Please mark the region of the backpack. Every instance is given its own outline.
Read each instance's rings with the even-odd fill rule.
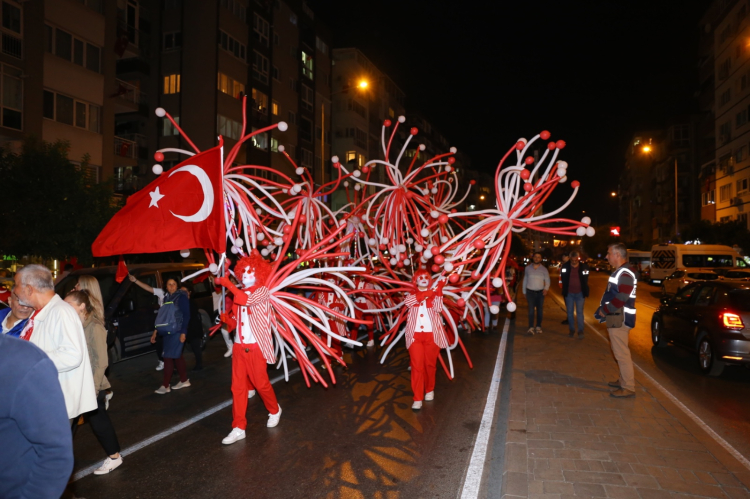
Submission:
[[[160,335],[176,333],[182,330],[183,320],[183,315],[176,303],[180,296],[180,291],[173,294],[165,296],[163,303],[157,314],[155,322],[155,328]]]

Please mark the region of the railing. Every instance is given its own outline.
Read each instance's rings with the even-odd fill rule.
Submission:
[[[133,159],[138,159],[138,143],[132,140],[129,140],[123,137],[115,136],[114,139],[114,151],[115,155],[122,157]]]
[[[117,89],[115,95],[118,98],[128,102],[136,105],[140,104],[142,99],[142,95],[139,89],[134,85],[119,79],[116,79]]]
[[[1,37],[2,43],[2,53],[21,59],[22,57],[22,50],[23,40],[7,33],[3,32]]]

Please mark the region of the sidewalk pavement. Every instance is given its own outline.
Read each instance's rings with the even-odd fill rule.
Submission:
[[[715,441],[640,373],[636,371],[636,398],[618,399],[610,397],[607,382],[618,379],[617,366],[608,344],[587,325],[584,340],[568,338],[568,326],[560,324],[565,315],[560,303],[549,294],[545,300],[543,334],[524,336],[527,326],[526,300],[521,296],[514,329],[509,420],[507,426],[502,496],[539,498],[602,497],[629,499],[656,499],[695,496],[718,498],[750,498],[750,471]],[[606,328],[600,326],[599,331],[607,338]]]

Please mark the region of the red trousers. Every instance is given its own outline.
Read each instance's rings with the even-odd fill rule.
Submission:
[[[408,350],[410,356],[411,372],[411,382],[414,401],[423,401],[425,393],[434,391],[436,374],[437,358],[439,354],[440,348],[435,344],[432,332],[428,333],[414,333],[414,341]]]
[[[267,373],[267,364],[258,344],[245,344],[233,343],[232,370],[233,420],[232,427],[244,430],[247,426],[246,413],[248,401],[248,390],[255,390],[262,400],[266,408],[270,414],[276,414],[279,410],[278,403]]]
[[[368,340],[374,340],[374,333],[375,317],[370,314],[366,314],[359,310],[355,308],[355,318],[359,320],[373,320],[373,325],[367,325]],[[356,341],[358,338],[359,328],[360,324],[355,324],[353,328],[349,332],[349,338]],[[367,317],[364,316],[367,315]]]

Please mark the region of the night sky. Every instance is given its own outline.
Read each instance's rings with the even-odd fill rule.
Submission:
[[[499,0],[493,2],[309,0],[310,7],[334,32],[334,47],[357,47],[406,92],[407,124],[409,109],[422,111],[455,146],[469,154],[475,169],[493,172],[503,154],[520,137],[531,137],[545,129],[568,144],[559,157],[569,162],[568,179],[582,181],[578,197],[564,215],[579,220],[583,209],[600,225],[617,218],[617,202],[608,195],[616,188],[627,145],[635,131],[664,127],[671,117],[696,112],[698,24],[710,1],[698,0],[512,2]],[[556,208],[571,192],[568,184],[559,185],[547,209]]]

